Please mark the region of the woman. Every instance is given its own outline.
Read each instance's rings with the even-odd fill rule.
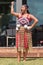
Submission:
[[[18,57],[18,61],[20,61],[21,53],[22,49],[23,50],[23,54],[24,60],[26,60],[26,56],[28,51],[28,37],[27,34],[28,36],[28,31],[29,31],[37,24],[38,20],[38,19],[31,14],[30,14],[28,10],[28,6],[26,5],[22,5],[21,9],[21,13],[18,13],[14,12],[14,7],[13,9],[14,3],[15,2],[11,2],[11,14],[17,17],[18,18],[18,22],[16,30],[17,30],[16,35],[16,44]],[[33,19],[34,22],[31,26],[30,23]]]

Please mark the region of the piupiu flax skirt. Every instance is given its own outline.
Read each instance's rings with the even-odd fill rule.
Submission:
[[[27,30],[26,30],[22,25],[18,31],[16,31],[16,47],[18,51],[24,51],[25,53],[25,50],[29,48],[29,39],[28,35],[29,31]]]

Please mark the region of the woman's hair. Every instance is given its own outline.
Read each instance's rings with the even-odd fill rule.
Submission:
[[[28,9],[30,7],[26,4],[23,5],[27,8],[27,13],[29,14],[30,13]]]

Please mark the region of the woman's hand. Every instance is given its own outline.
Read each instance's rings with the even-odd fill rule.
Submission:
[[[27,26],[27,29],[30,30],[32,29],[32,26]]]
[[[32,26],[30,26],[24,25],[24,28],[28,30],[31,30],[32,28]]]
[[[13,2],[12,0],[11,5],[14,5],[14,1]]]

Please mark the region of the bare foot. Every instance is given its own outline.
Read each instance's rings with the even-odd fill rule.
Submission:
[[[25,62],[26,60],[26,58],[22,60]]]
[[[18,63],[20,63],[21,59],[18,59]]]

